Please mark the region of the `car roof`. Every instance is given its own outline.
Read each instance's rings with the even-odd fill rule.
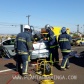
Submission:
[[[5,41],[14,39],[16,38],[11,38],[9,39],[4,40],[0,43],[3,43]]]

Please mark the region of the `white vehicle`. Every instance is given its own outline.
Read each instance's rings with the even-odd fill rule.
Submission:
[[[47,42],[45,41],[41,41],[43,42],[39,42],[35,44],[33,44],[34,49],[32,53],[31,54],[30,59],[31,59],[34,60],[32,59],[44,58],[48,58],[49,56],[49,50],[47,48]]]
[[[45,42],[41,41],[43,42],[38,42],[35,44],[33,44],[33,46],[34,50],[32,52],[30,58],[31,60],[35,59],[33,60],[40,58],[47,58],[49,55],[49,50],[48,52],[47,47],[46,43],[48,42]],[[15,51],[14,50],[14,45],[15,39],[7,39],[9,40],[4,40],[0,45],[1,45],[0,48],[0,56],[3,57],[1,56],[11,58],[16,55]]]

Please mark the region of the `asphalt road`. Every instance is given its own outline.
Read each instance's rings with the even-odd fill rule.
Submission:
[[[57,66],[52,68],[52,70],[53,76],[50,77],[53,78],[55,83],[56,84],[84,84],[84,58],[77,58],[73,57],[71,58],[70,59],[70,69],[68,69],[65,71],[61,71],[59,70],[59,66]],[[36,75],[34,71],[29,71],[29,72],[33,75],[30,77],[29,76],[24,78],[23,78],[19,75],[18,74],[15,70],[15,61],[12,59],[4,59],[0,58],[0,84],[38,84],[41,78],[37,75]],[[80,47],[72,47],[72,50],[75,50],[79,53],[83,51],[84,51],[84,46]],[[60,59],[60,63],[59,65],[61,64],[61,60],[62,56],[60,51],[59,49]],[[34,67],[29,67],[29,70],[32,68],[33,69]],[[35,77],[35,81],[34,79]]]

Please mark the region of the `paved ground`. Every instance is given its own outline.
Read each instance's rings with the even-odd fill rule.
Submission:
[[[74,58],[70,58],[70,65],[71,65],[70,69],[68,69],[65,71],[61,71],[59,70],[59,66],[53,67],[53,71],[51,72],[55,75],[51,76],[54,78],[55,84],[84,84],[84,58],[80,59],[82,58],[76,58],[72,57]],[[31,79],[31,77],[27,77],[23,78],[19,75],[18,74],[14,69],[15,69],[15,61],[12,59],[4,59],[0,58],[0,84],[30,84],[28,83],[34,84],[38,84],[39,82],[39,80],[34,80],[33,79],[34,75],[36,78],[37,79],[38,77],[34,72],[30,71],[31,74],[33,74]],[[73,50],[77,50],[78,52],[79,53],[83,51],[84,51],[84,47],[72,47]],[[62,57],[60,52],[60,58]],[[61,64],[61,59],[60,62]],[[32,66],[31,68],[33,68]]]

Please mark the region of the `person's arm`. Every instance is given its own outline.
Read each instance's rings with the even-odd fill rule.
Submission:
[[[33,35],[31,35],[31,36],[31,40],[33,43],[34,39]]]
[[[53,40],[50,40],[49,44],[52,45],[53,45],[53,44],[55,41],[55,36],[51,39]]]
[[[72,42],[72,38],[69,34],[69,38],[70,44]]]
[[[29,36],[28,34],[26,41],[27,39],[27,46],[29,50],[29,55],[31,53],[33,48],[33,44],[31,38],[30,34]]]

